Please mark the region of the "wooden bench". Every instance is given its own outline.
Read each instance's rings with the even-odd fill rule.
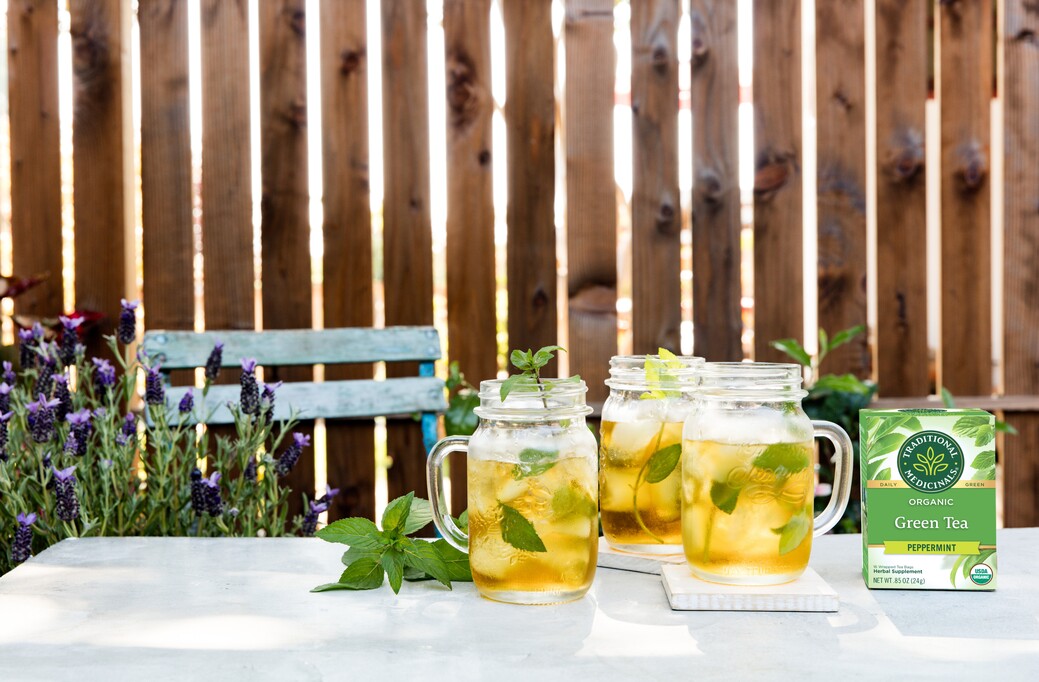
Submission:
[[[360,418],[420,414],[425,449],[428,453],[437,440],[437,415],[446,411],[444,381],[434,376],[434,361],[442,357],[438,332],[433,327],[391,327],[382,329],[350,328],[315,330],[224,331],[197,332],[157,330],[145,332],[142,347],[152,362],[158,362],[164,375],[173,370],[203,368],[216,342],[224,343],[222,366],[238,368],[243,358],[254,358],[259,366],[283,366],[353,364],[384,362],[419,362],[418,376],[398,378],[285,383],[277,391],[274,414],[275,420],[284,420],[293,415],[304,420],[323,418]],[[204,406],[196,399],[195,419],[212,425],[229,424],[234,420],[227,404],[238,402],[240,387],[236,384],[221,384],[210,387]],[[167,388],[167,403],[174,412],[188,387]]]

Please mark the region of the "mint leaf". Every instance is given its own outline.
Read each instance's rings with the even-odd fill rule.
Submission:
[[[556,489],[552,499],[552,508],[554,516],[560,519],[569,517],[573,515],[594,516],[598,510],[597,504],[584,489],[574,484]]]
[[[884,436],[878,440],[869,447],[869,455],[871,459],[881,455],[885,455],[894,451],[899,448],[908,436],[901,433],[891,433]]]
[[[789,553],[801,545],[812,526],[812,518],[803,512],[800,512],[791,517],[787,523],[780,528],[773,529],[774,532],[780,535],[779,542],[779,553],[781,556]]]
[[[982,481],[987,480],[995,480],[995,466],[989,468],[979,469],[972,475],[971,480],[978,480]]]
[[[451,589],[450,572],[443,558],[432,544],[423,540],[415,540],[405,537],[400,541],[400,549],[403,554],[404,563],[411,568],[419,570],[431,576],[436,580]]]
[[[368,549],[357,546],[352,546],[343,553],[342,562],[345,566],[349,566],[355,561],[361,558],[368,557],[378,559],[388,546],[384,545],[376,550]]]
[[[536,384],[533,378],[525,374],[518,374],[510,376],[502,382],[500,389],[500,399],[504,402],[509,394],[518,387],[523,386],[532,386]]]
[[[456,524],[462,531],[467,533],[469,525],[468,510],[464,510],[459,517],[455,519]]]
[[[885,468],[877,473],[874,478],[874,480],[891,480],[892,472],[890,468]]]
[[[323,585],[313,588],[311,592],[319,592],[335,590],[361,590],[374,589],[380,587],[384,580],[384,569],[378,560],[368,557],[364,557],[354,562],[343,571],[338,582]]]
[[[533,369],[533,357],[529,348],[527,351],[513,350],[510,355],[510,360],[511,364],[522,371],[528,371]]]
[[[380,559],[380,564],[385,571],[391,587],[395,594],[398,594],[402,583],[404,566],[404,555],[398,550],[394,549],[383,553]]]
[[[943,386],[940,391],[943,403],[945,407],[950,409],[955,408],[955,400],[953,395],[947,388]]]
[[[827,351],[832,351],[842,345],[850,341],[865,331],[865,325],[859,325],[843,330],[835,334],[829,343]],[[824,332],[820,328],[820,337]]]
[[[994,440],[995,436],[995,428],[988,415],[966,415],[959,418],[955,423],[953,427],[953,434],[975,439],[975,445],[979,447],[986,445]]]
[[[519,454],[520,463],[513,466],[512,475],[515,480],[521,480],[530,476],[536,476],[544,473],[553,467],[558,462],[558,450],[541,450],[534,448],[525,448]]]
[[[468,555],[452,546],[444,539],[439,539],[431,544],[436,549],[447,568],[448,576],[450,581],[471,582],[472,578]]]
[[[729,485],[725,482],[713,481],[710,493],[712,502],[718,509],[728,515],[732,514],[737,503],[740,492],[740,488],[736,488]]]
[[[789,474],[796,474],[809,466],[810,462],[805,449],[802,445],[787,443],[776,443],[768,446],[753,462],[753,466],[759,469],[772,471],[778,474],[785,472]]]
[[[423,498],[415,498],[412,502],[409,514],[403,528],[403,534],[409,535],[418,531],[424,527],[432,521],[433,516],[431,503],[427,500]]]
[[[566,352],[565,348],[557,345],[553,345],[540,348],[533,356],[532,363],[533,368],[540,369],[544,367],[554,356],[554,351],[559,351]]]
[[[317,531],[315,535],[321,539],[329,542],[346,544],[351,546],[369,550],[379,550],[387,544],[379,530],[372,521],[364,518],[355,517],[336,521]]]
[[[975,469],[985,469],[995,467],[996,461],[996,454],[994,450],[990,450],[979,453],[974,459],[971,464],[971,467]]]
[[[400,531],[405,527],[415,495],[414,492],[410,492],[406,495],[395,499],[388,504],[382,516],[382,526],[384,532]]]
[[[525,518],[518,510],[502,503],[498,503],[502,511],[501,534],[503,541],[520,550],[535,552],[546,552],[547,550],[532,523]]]
[[[676,443],[656,451],[646,462],[647,472],[644,480],[652,484],[658,483],[666,479],[674,471],[680,460],[681,454],[681,444]]]
[[[404,581],[413,582],[424,581],[433,579],[431,576],[420,570],[412,567],[405,564],[403,575]]]
[[[480,399],[477,391],[467,390],[461,390],[450,397],[448,408],[444,416],[445,431],[447,436],[460,435],[472,435],[478,425],[478,418],[474,411],[480,404]]]

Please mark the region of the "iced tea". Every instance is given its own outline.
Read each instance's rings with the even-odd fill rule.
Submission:
[[[679,422],[665,422],[650,420],[619,422],[603,420],[600,453],[600,502],[604,535],[613,547],[633,551],[676,554],[681,552],[681,471],[678,465],[662,480],[654,482],[649,478],[650,460],[657,452],[659,458],[666,458],[673,449],[677,455],[681,447],[683,423]]]
[[[683,447],[682,514],[683,545],[687,560],[695,575],[706,580],[734,584],[768,584],[794,580],[804,571],[810,555],[813,533],[814,466],[815,450],[813,442],[758,444],[736,444],[705,440],[686,440]]]
[[[510,602],[533,603],[559,602],[580,597],[588,590],[595,573],[598,537],[595,462],[586,456],[548,460],[525,467],[520,463],[483,459],[470,459],[468,463],[469,545],[470,561],[474,582],[481,593],[491,598]],[[537,592],[546,595],[542,601],[537,596]]]

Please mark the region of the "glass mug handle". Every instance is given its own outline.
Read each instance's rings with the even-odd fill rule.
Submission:
[[[834,484],[828,504],[822,512],[814,519],[814,536],[819,536],[829,531],[840,521],[848,504],[851,490],[853,459],[853,447],[849,435],[839,426],[832,422],[820,420],[812,420],[816,437],[823,437],[829,440],[835,448],[834,469]]]
[[[446,457],[453,452],[468,452],[469,436],[452,436],[440,440],[432,449],[427,460],[427,485],[435,526],[447,542],[458,550],[468,553],[468,536],[457,525],[447,511],[447,504],[444,490],[442,465]]]

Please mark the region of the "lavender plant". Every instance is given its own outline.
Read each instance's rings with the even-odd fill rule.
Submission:
[[[307,503],[307,513],[288,520],[289,490],[283,478],[309,445],[309,438],[293,431],[295,420],[277,423],[271,418],[278,384],[258,385],[254,360],[242,360],[242,403],[229,405],[234,417],[234,436],[218,437],[196,423],[207,419],[206,397],[222,363],[222,346],[218,344],[206,365],[204,388],[188,393],[175,405],[168,400],[159,366],[143,355],[131,356],[126,346],[134,341],[136,302],[124,302],[118,332],[107,340],[112,360],[86,357],[77,339],[77,324],[63,320],[63,336],[58,344],[45,341],[42,328],[20,332],[20,369],[5,363],[0,379],[0,575],[63,538],[95,536],[280,536],[291,532],[313,535],[318,515],[328,507],[335,490]],[[144,375],[144,406],[136,392],[138,377]],[[149,419],[140,419],[133,408],[146,409]]]

